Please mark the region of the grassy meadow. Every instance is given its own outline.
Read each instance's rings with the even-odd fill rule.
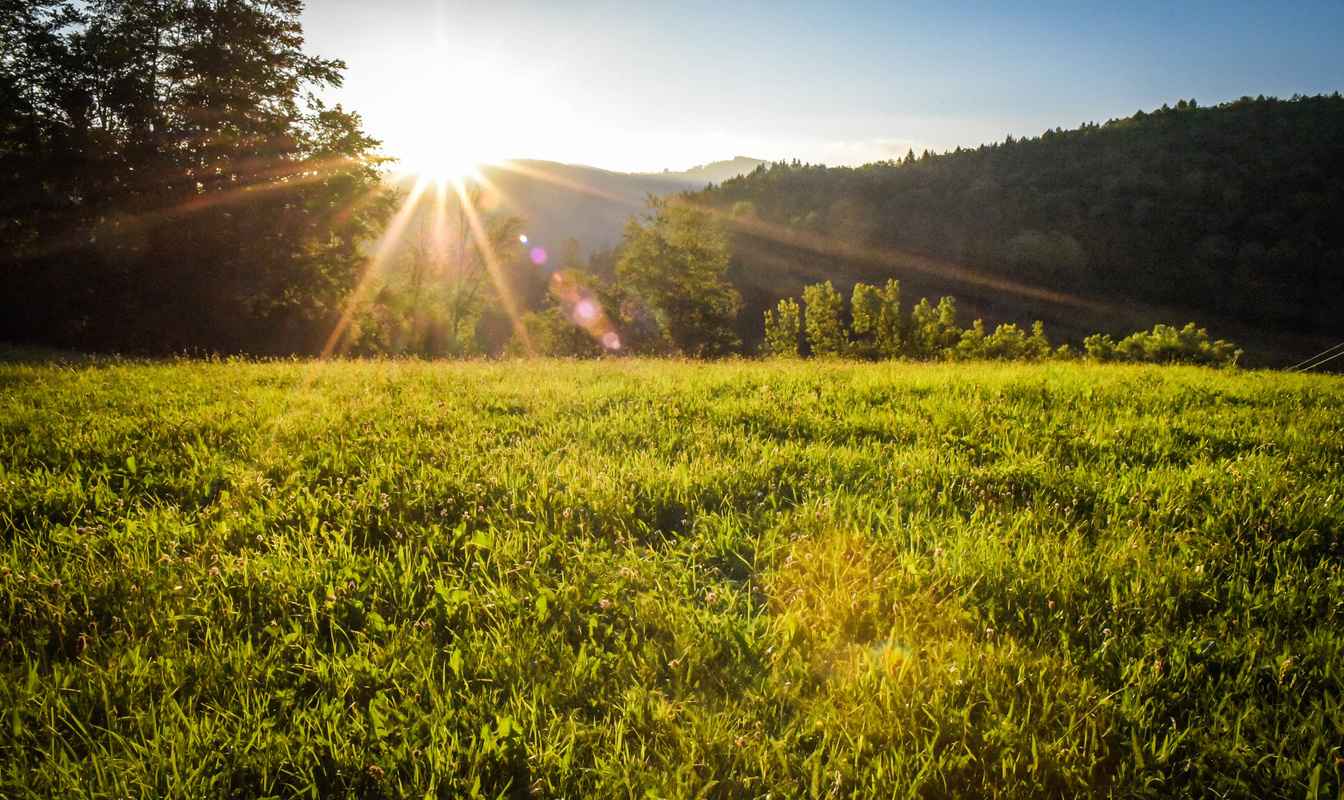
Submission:
[[[1338,377],[1132,366],[754,362],[388,363],[136,363],[84,366],[0,365],[0,796],[139,797],[1161,797],[1344,797],[1344,386]]]

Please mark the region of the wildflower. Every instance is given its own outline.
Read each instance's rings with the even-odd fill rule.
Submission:
[[[209,574],[213,576],[217,576],[220,574],[220,570],[216,567],[210,567]]]
[[[51,582],[51,587],[55,588],[59,588],[62,586],[62,582],[58,579],[53,579]]]
[[[943,553],[944,552],[942,548],[936,548],[933,555],[934,558],[938,558],[942,557]]]
[[[612,605],[612,601],[604,597],[599,604],[602,609],[609,609]]]
[[[718,596],[713,592],[709,592],[707,595],[707,602],[712,603],[716,602]]]
[[[1109,637],[1111,636],[1111,629],[1107,628],[1104,628],[1102,632],[1104,636]]]
[[[795,595],[797,598],[801,599],[804,595],[804,590],[800,588],[800,589],[796,590]]]
[[[995,631],[993,628],[986,628],[985,633],[986,637],[991,637],[994,635]]]
[[[327,600],[331,602],[337,601],[337,597],[333,594],[328,594],[327,596]]]
[[[380,779],[384,774],[382,769],[375,765],[371,765],[366,768],[366,772],[375,779]]]
[[[635,575],[634,571],[627,567],[622,567],[620,571],[620,575],[624,578],[629,579],[634,579]]]

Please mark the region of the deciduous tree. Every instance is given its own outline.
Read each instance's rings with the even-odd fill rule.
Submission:
[[[649,212],[638,218],[632,217],[625,226],[624,246],[615,271],[623,289],[648,307],[659,332],[676,352],[697,357],[714,357],[728,354],[741,343],[732,325],[743,301],[726,277],[731,256],[720,228],[709,213],[678,198],[649,197]]]
[[[841,356],[846,354],[848,341],[839,317],[842,301],[840,294],[835,290],[830,281],[820,284],[805,287],[803,293],[805,309],[805,322],[809,347],[813,356]]]
[[[312,351],[322,346],[366,260],[361,244],[380,229],[390,210],[390,199],[380,194],[380,159],[355,114],[313,100],[310,90],[340,83],[343,63],[304,54],[298,0],[96,0],[20,4],[16,14],[0,13],[0,118],[0,149],[6,190],[0,192],[0,274],[8,289],[0,303],[0,336],[85,348],[165,351],[188,349],[265,352]]]
[[[766,351],[773,356],[795,358],[800,355],[799,339],[800,329],[800,309],[798,303],[790,297],[779,302],[776,312],[765,311],[765,339]]]

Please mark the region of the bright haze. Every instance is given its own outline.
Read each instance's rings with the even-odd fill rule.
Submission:
[[[1330,93],[1344,82],[1344,2],[1192,2],[815,2],[556,2],[425,0],[310,0],[303,17],[308,52],[347,61],[346,86],[325,96],[363,114],[365,129],[408,169],[453,170],[478,161],[526,158],[585,164],[616,171],[676,170],[737,155],[852,166],[929,149],[936,152],[1107,119],[1193,97],[1206,106],[1243,96]]]

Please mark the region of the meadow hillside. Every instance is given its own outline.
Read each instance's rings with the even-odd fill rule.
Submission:
[[[1344,382],[1337,377],[1131,366],[753,362],[129,363],[78,367],[0,365],[0,795],[7,797],[1076,797],[1337,797],[1344,789],[1344,552]]]

